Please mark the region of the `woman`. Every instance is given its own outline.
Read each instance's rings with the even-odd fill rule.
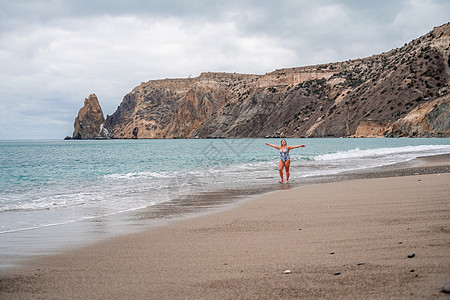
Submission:
[[[292,149],[301,147],[305,147],[305,145],[287,146],[287,142],[284,138],[282,141],[281,139],[281,146],[277,146],[272,144],[266,143],[266,145],[270,146],[279,150],[280,150],[279,172],[281,179],[279,182],[282,183],[284,182],[283,175],[283,168],[287,169],[286,170],[286,183],[289,183],[289,178],[290,174],[289,170],[290,164],[290,160],[289,151]]]

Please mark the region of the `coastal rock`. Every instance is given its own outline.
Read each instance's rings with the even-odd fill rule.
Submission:
[[[409,137],[450,137],[450,93],[443,96],[420,105],[414,109],[404,117],[392,124],[389,129],[385,131],[385,136],[392,137],[408,136]]]
[[[106,139],[113,138],[112,129],[109,124],[105,119],[103,113],[96,95],[92,93],[84,102],[84,106],[80,109],[78,115],[75,120],[74,126],[74,130],[73,134],[72,139]]]
[[[195,80],[188,78],[186,79],[175,79],[157,80],[142,84],[134,89],[124,97],[122,102],[115,112],[111,116],[107,116],[106,121],[112,126],[113,134],[115,138],[129,139],[134,138],[162,138],[167,137],[165,133],[170,123],[174,117],[176,109],[181,100],[187,93]]]
[[[141,84],[126,95],[118,108],[111,116],[107,116],[105,126],[110,123],[114,138],[223,138],[264,137],[450,137],[449,115],[450,51],[450,22],[399,48],[374,56],[342,62],[302,67],[281,69],[262,75],[227,73],[203,73],[196,78],[153,80]]]

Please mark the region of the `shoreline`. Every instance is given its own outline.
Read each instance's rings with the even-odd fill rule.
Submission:
[[[145,215],[153,215],[157,218],[173,218],[177,220],[194,217],[197,215],[208,214],[208,208],[213,213],[226,209],[230,206],[239,205],[240,202],[262,196],[269,193],[324,183],[335,182],[340,182],[365,178],[382,178],[417,175],[422,174],[450,173],[450,153],[431,156],[424,156],[413,159],[413,160],[380,167],[357,170],[344,172],[332,175],[325,175],[300,178],[295,181],[288,184],[280,184],[277,182],[264,189],[257,187],[245,190],[241,189],[224,190],[220,190],[212,192],[204,192],[197,194],[190,194],[183,198],[179,198],[150,207],[139,210]],[[207,211],[203,213],[195,210],[202,206]],[[273,180],[277,181],[276,176]]]
[[[193,218],[212,213],[233,208],[241,202],[268,193],[321,183],[344,181],[361,178],[388,177],[420,173],[450,172],[450,166],[441,166],[443,160],[450,159],[450,154],[429,157],[417,158],[413,160],[397,164],[376,168],[371,168],[330,175],[294,178],[294,182],[279,185],[275,176],[273,184],[249,186],[237,188],[187,194],[169,201],[143,208],[106,216],[90,218],[71,222],[40,227],[30,230],[23,230],[4,234],[0,234],[0,274],[9,269],[14,268],[40,255],[52,255],[97,243],[113,237],[140,232],[156,226],[165,226],[170,223],[188,218]],[[433,157],[438,160],[438,166],[425,166],[424,163]],[[301,174],[301,166],[293,171]]]
[[[336,238],[329,232],[336,232],[330,224],[322,229],[318,225],[314,232],[308,231],[292,214],[296,207],[294,199],[306,191],[313,197],[321,193],[321,189],[344,190],[351,186],[346,195],[341,195],[339,208],[343,209],[350,198],[354,197],[354,188],[366,189],[360,196],[367,197],[380,193],[372,183],[382,190],[387,184],[396,187],[403,185],[409,186],[402,192],[411,196],[422,192],[413,185],[419,182],[433,185],[440,181],[439,189],[427,191],[431,195],[435,195],[438,200],[434,205],[443,205],[444,212],[450,210],[443,198],[442,190],[450,177],[450,154],[420,158],[403,164],[344,174],[324,179],[327,183],[316,182],[311,185],[297,186],[292,183],[290,189],[250,196],[245,200],[226,204],[226,209],[217,208],[209,213],[201,213],[170,219],[168,225],[151,227],[141,232],[115,237],[77,249],[69,249],[60,254],[46,256],[31,260],[21,267],[9,270],[5,275],[0,275],[0,295],[9,298],[55,298],[90,297],[103,298],[120,295],[141,298],[198,298],[237,297],[245,294],[247,298],[255,295],[294,298],[298,296],[323,297],[332,294],[321,294],[316,288],[315,280],[332,286],[331,290],[323,289],[328,293],[347,289],[347,271],[357,272],[350,277],[365,286],[363,282],[358,281],[355,274],[361,275],[359,269],[370,267],[374,288],[379,294],[364,294],[369,297],[411,297],[405,291],[405,286],[399,282],[399,295],[376,284],[381,280],[386,285],[385,279],[378,277],[377,272],[387,277],[395,269],[396,280],[405,281],[406,286],[414,286],[414,296],[430,298],[430,294],[418,294],[421,285],[416,286],[411,276],[428,277],[410,269],[405,273],[401,266],[412,261],[419,261],[420,269],[433,271],[434,262],[431,254],[424,262],[420,257],[404,261],[398,256],[387,267],[380,263],[379,248],[374,255],[376,259],[372,261],[367,258],[362,268],[349,264],[347,256],[339,257],[336,250],[325,250],[325,244],[344,253],[348,247],[355,256],[355,241]],[[294,237],[294,244],[302,250],[299,257],[311,255],[309,262],[303,261],[290,266],[288,262],[297,250],[281,242],[292,238],[299,233],[305,233],[314,243],[308,247],[298,243]],[[426,225],[435,221],[427,215],[425,224],[420,210],[414,212],[421,231],[428,231],[447,238],[450,231],[448,217],[442,225]],[[432,290],[440,297],[438,286],[450,281],[450,259],[441,255],[436,269],[439,274],[436,285],[427,288],[428,293]],[[328,277],[331,266],[327,259],[340,257],[343,267],[335,266],[342,274],[336,277]],[[290,279],[305,280],[305,275],[314,293],[305,292],[304,287],[292,288]],[[437,239],[433,251],[439,253],[448,253],[450,243]],[[386,243],[385,238],[369,226],[368,232],[372,241]],[[268,284],[274,281],[285,287],[285,294],[274,286],[272,290],[259,284],[260,280]],[[127,274],[133,278],[134,274],[141,274],[145,279],[135,278],[139,284],[127,281],[123,274]],[[409,232],[415,223],[401,211],[397,211],[399,218],[408,219]],[[317,214],[314,201],[309,200],[306,207],[312,215]],[[392,250],[409,244],[404,241],[384,246]],[[346,216],[335,215],[340,211],[328,211],[329,217],[336,221]],[[414,246],[414,239],[409,239],[410,249],[403,249],[410,252],[427,245]],[[110,285],[114,289],[94,291],[97,285]],[[291,278],[280,276],[284,268],[292,270]],[[315,199],[322,203],[322,209],[339,203],[325,204],[327,199]],[[316,218],[325,224],[329,221],[319,214]],[[234,240],[233,232],[240,239],[243,249]],[[280,225],[284,223],[302,227],[295,229]],[[359,206],[358,199],[353,199],[350,207]],[[281,201],[292,210],[276,206]],[[273,258],[280,254],[285,265]],[[80,281],[80,276],[90,278],[92,282]],[[259,214],[265,217],[267,224],[255,216]],[[324,249],[321,257],[314,252],[319,249]],[[270,243],[271,239],[280,240],[277,245]],[[85,284],[90,287],[86,291],[79,287]],[[389,233],[390,228],[385,225],[381,228]],[[365,248],[371,249],[360,236]],[[364,201],[365,206],[370,207],[370,202]],[[216,252],[217,256],[211,256],[211,251]],[[281,195],[293,198],[285,200]],[[249,244],[249,249],[245,250],[245,244]],[[374,220],[382,223],[375,215]],[[307,219],[313,216],[301,215]],[[351,288],[346,295],[352,295]],[[222,235],[226,243],[219,239]],[[158,240],[161,245],[153,245]],[[432,209],[433,214],[441,215]],[[350,217],[356,217],[352,211]],[[249,276],[248,270],[254,270]],[[385,197],[392,197],[388,192]],[[131,286],[124,286],[123,281]],[[241,286],[240,281],[247,283]]]

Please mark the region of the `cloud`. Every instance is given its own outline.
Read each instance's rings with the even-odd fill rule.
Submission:
[[[301,66],[364,57],[397,47],[447,21],[446,11],[450,9],[448,1],[415,0],[366,2],[362,1],[297,1],[239,0],[221,1],[180,0],[170,1],[95,1],[33,0],[11,1],[0,0],[0,126],[0,139],[40,137],[58,138],[71,134],[74,119],[85,98],[91,93],[96,93],[106,114],[112,114],[126,93],[141,82],[152,79],[197,76],[202,72],[217,71],[264,74],[278,68]]]
[[[399,11],[392,23],[392,27],[397,29],[403,37],[410,39],[420,36],[431,30],[433,26],[438,26],[443,24],[449,22],[450,2],[446,1],[420,0],[409,0],[403,8],[403,9]]]
[[[51,25],[32,26],[21,28],[15,31],[3,32],[0,41],[2,52],[0,62],[4,68],[0,76],[2,81],[0,91],[7,100],[5,111],[25,114],[19,107],[23,105],[30,107],[37,113],[40,106],[48,112],[60,107],[72,112],[72,120],[82,103],[83,99],[93,92],[99,97],[105,113],[112,114],[124,95],[142,81],[159,78],[196,76],[205,71],[217,71],[263,73],[278,66],[288,64],[294,55],[291,51],[282,47],[282,42],[275,37],[260,35],[243,35],[233,22],[219,23],[191,22],[181,19],[158,19],[130,16],[116,17],[104,16],[93,19],[67,19]],[[8,124],[13,121],[3,115],[0,138],[8,137],[10,129]],[[57,121],[65,114],[55,113],[52,117]],[[64,128],[69,135],[73,128]]]

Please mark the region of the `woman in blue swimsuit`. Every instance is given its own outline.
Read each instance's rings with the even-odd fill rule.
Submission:
[[[283,174],[283,168],[287,169],[286,170],[286,183],[289,183],[289,178],[290,174],[289,170],[290,164],[290,160],[289,151],[292,149],[296,148],[305,147],[305,145],[287,146],[287,142],[284,138],[281,142],[281,146],[277,146],[272,144],[266,143],[266,145],[270,146],[279,150],[280,150],[279,172],[281,178],[280,183],[284,183]]]

